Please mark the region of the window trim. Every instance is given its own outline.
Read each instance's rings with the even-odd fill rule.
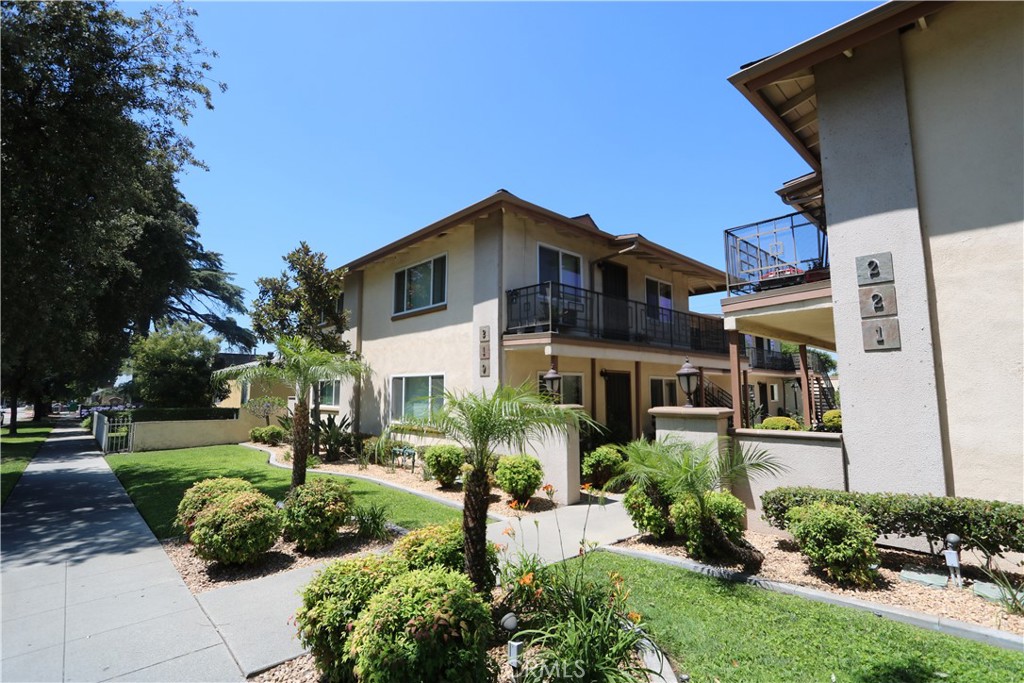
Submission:
[[[583,255],[557,246],[539,241],[537,241],[536,262],[536,269],[538,284],[541,284],[541,262],[540,251],[542,247],[559,253],[559,282],[556,284],[568,284],[561,282],[562,264],[562,255],[566,254],[574,256],[580,260],[580,289],[586,289],[587,285],[586,281],[587,263]],[[570,287],[576,285],[566,285]]]
[[[586,395],[586,373],[578,372],[565,372],[559,371],[563,382],[566,376],[580,377],[580,405],[585,405]],[[543,376],[550,370],[538,370],[536,373],[538,392],[543,394],[546,393],[543,388]]]
[[[644,294],[645,302],[646,304],[647,292],[647,282],[654,282],[660,284],[669,286],[670,295],[669,298],[670,304],[667,309],[675,310],[674,287],[672,282],[659,279],[659,278],[649,276],[645,276],[645,289]],[[659,297],[660,299],[660,292]]]
[[[445,372],[417,372],[413,373],[401,373],[390,375],[388,383],[389,400],[388,411],[388,421],[392,424],[401,424],[404,418],[405,388],[405,384],[404,380],[408,378],[419,378],[424,377],[428,378],[428,383],[432,377],[440,377],[443,386],[447,387],[447,377]],[[398,420],[394,416],[395,398],[393,388],[394,379],[403,379],[403,385],[402,391],[403,415]],[[433,410],[433,402],[428,400],[429,411]],[[440,398],[443,404],[443,395]]]
[[[448,252],[445,251],[395,270],[392,274],[392,301],[393,307],[392,318],[399,318],[423,312],[434,310],[442,310],[447,307],[449,287],[448,274],[450,261]],[[394,294],[395,278],[399,273],[408,271],[426,263],[430,263],[432,269],[430,281],[431,287],[429,304],[415,308],[407,308],[400,311],[394,309],[395,299]],[[445,257],[444,288],[444,299],[439,302],[433,302],[433,287],[434,283],[433,262],[442,257]]]
[[[675,401],[671,406],[664,402],[662,407],[679,407],[678,404],[680,400],[680,393],[683,393],[678,386],[678,379],[674,377],[670,378],[666,377],[652,375],[649,376],[648,389],[649,393],[651,389],[650,384],[653,381],[658,381],[662,382],[663,395],[664,397],[664,388],[665,384],[671,384],[676,397]],[[651,407],[655,407],[653,399],[653,392],[648,396]]]
[[[776,383],[768,383],[769,391],[769,401],[774,402],[779,402],[780,400],[781,391],[779,387],[780,385]]]
[[[322,380],[318,382],[316,390],[318,397],[322,397],[322,385],[329,383],[335,385],[336,389],[333,393],[335,402],[331,403],[326,403],[321,400],[319,405],[322,407],[340,407],[341,379],[337,378],[332,380]]]

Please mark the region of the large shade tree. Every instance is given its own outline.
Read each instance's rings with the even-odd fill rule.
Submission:
[[[500,385],[492,392],[445,392],[441,406],[433,406],[425,416],[407,419],[403,425],[437,430],[464,449],[468,471],[463,478],[464,504],[463,518],[465,571],[479,591],[487,591],[488,579],[486,529],[490,490],[488,475],[499,448],[523,453],[531,440],[565,434],[584,425],[597,428],[596,424],[582,408],[556,405],[550,398],[540,395],[527,385],[516,387]],[[423,397],[432,405],[437,397]]]
[[[305,484],[307,462],[311,449],[309,407],[309,396],[313,388],[318,386],[320,382],[341,378],[355,379],[367,372],[368,368],[361,362],[348,356],[318,349],[307,338],[294,336],[282,336],[276,340],[277,356],[256,365],[245,367],[225,368],[214,373],[215,377],[231,378],[243,382],[267,381],[284,383],[294,387],[296,402],[294,411],[292,443],[293,456],[292,465],[292,488]]]
[[[200,323],[162,322],[150,335],[136,339],[132,345],[131,367],[134,393],[149,407],[208,407],[227,396],[225,380],[212,378],[213,365],[220,347],[220,339],[206,336]]]

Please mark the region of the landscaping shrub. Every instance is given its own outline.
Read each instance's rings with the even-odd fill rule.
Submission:
[[[198,556],[208,560],[218,561],[224,564],[246,564],[256,560],[274,545],[281,533],[281,516],[272,499],[260,492],[243,492],[219,497],[201,512],[195,522],[191,538]]]
[[[383,505],[373,503],[356,507],[352,516],[357,529],[357,537],[361,539],[387,541],[391,536],[391,532],[388,526],[388,509]]]
[[[92,427],[93,415],[91,414],[81,421],[80,425],[83,429],[91,431]]]
[[[583,460],[582,469],[583,476],[596,488],[603,489],[609,480],[622,473],[624,459],[620,451],[613,446],[604,445],[587,454]]]
[[[411,572],[397,578],[372,599],[357,620],[346,653],[355,660],[355,667],[359,680],[364,683],[391,683],[395,681],[429,681],[439,683],[477,683],[495,678],[487,651],[492,633],[490,610],[466,576],[442,567]]]
[[[823,414],[822,421],[825,431],[832,432],[842,432],[842,421],[841,410],[836,409],[827,411]]]
[[[186,535],[191,536],[196,520],[206,507],[222,496],[236,494],[242,492],[257,492],[256,487],[246,480],[235,478],[220,477],[203,480],[192,485],[185,493],[177,508],[176,525],[185,531]]]
[[[251,429],[249,435],[251,441],[258,443],[264,443],[275,446],[278,445],[284,441],[286,434],[285,430],[278,426],[266,426],[264,427],[258,427]]]
[[[773,526],[784,530],[788,511],[792,508],[820,501],[852,507],[864,515],[881,534],[909,537],[925,536],[935,549],[939,549],[945,536],[951,532],[961,537],[964,550],[985,549],[991,553],[1024,552],[1024,505],[968,498],[888,493],[861,493],[802,487],[781,487],[762,494],[763,518]]]
[[[657,539],[668,538],[674,536],[674,529],[669,518],[669,506],[671,501],[664,487],[658,483],[646,488],[634,483],[627,491],[622,502],[634,525],[642,533],[649,533]]]
[[[783,430],[802,431],[800,426],[793,418],[782,416],[765,418],[760,424],[760,429],[773,430]]]
[[[352,514],[354,503],[353,496],[346,483],[335,478],[317,478],[291,490],[285,500],[283,512],[283,530],[286,539],[295,541],[300,551],[307,552],[321,550],[328,546],[336,539],[338,527],[347,522]]]
[[[707,540],[703,536],[697,499],[692,496],[686,496],[669,507],[669,520],[685,545],[689,555],[698,560],[707,559],[706,546]],[[742,501],[729,492],[709,492],[704,495],[706,505],[717,520],[728,538],[734,543],[739,543],[743,537],[743,525],[745,518],[746,508]]]
[[[461,522],[457,519],[446,524],[427,526],[413,531],[396,542],[393,553],[407,563],[412,570],[438,566],[457,571],[464,571],[464,538]],[[498,566],[497,550],[493,543],[488,543],[489,586],[493,586]]]
[[[526,503],[540,487],[543,479],[543,471],[540,461],[535,457],[523,454],[500,457],[495,473],[496,484],[518,503]]]
[[[424,463],[442,487],[449,487],[453,485],[456,479],[461,473],[461,467],[465,462],[465,456],[462,448],[452,445],[436,445],[427,448],[423,455]]]
[[[812,565],[824,570],[832,579],[844,583],[851,583],[863,587],[872,586],[877,574],[870,566],[878,563],[878,555],[874,543],[877,534],[863,515],[851,507],[817,502],[809,505],[792,508],[787,514],[787,529],[796,539],[802,553],[808,557]]]
[[[371,598],[383,590],[394,578],[409,570],[402,561],[391,555],[370,555],[365,557],[334,562],[318,572],[302,592],[302,604],[294,615],[302,647],[309,648],[317,667],[329,683],[348,683],[356,681],[353,670],[354,658],[348,656],[347,644],[350,633],[357,618]]]

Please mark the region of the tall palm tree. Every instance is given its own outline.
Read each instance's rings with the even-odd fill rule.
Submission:
[[[726,436],[719,441],[712,441],[700,447],[681,441],[666,439],[653,442],[638,440],[617,448],[626,458],[623,473],[610,481],[608,486],[635,485],[645,492],[656,507],[667,517],[670,503],[691,496],[697,503],[701,527],[703,551],[705,557],[740,563],[749,571],[758,571],[763,561],[763,554],[743,539],[737,544],[728,538],[707,502],[706,494],[718,490],[728,490],[740,479],[752,480],[764,476],[776,476],[788,469],[764,449],[749,447],[744,449]]]
[[[218,371],[216,375],[245,382],[262,381],[277,381],[294,386],[296,398],[293,420],[293,436],[292,489],[305,483],[306,466],[311,447],[310,438],[309,398],[312,391],[319,387],[320,382],[343,378],[357,379],[368,371],[367,367],[357,359],[315,348],[306,338],[295,336],[281,336],[274,341],[279,354],[276,359],[245,368],[228,368]]]
[[[466,573],[480,592],[487,589],[486,527],[490,488],[488,481],[489,469],[499,448],[523,452],[530,440],[565,434],[583,425],[598,426],[583,409],[557,405],[525,384],[519,387],[500,385],[491,393],[446,392],[441,405],[430,410],[427,415],[405,420],[403,425],[436,430],[463,448],[468,469],[463,478],[464,506],[463,522],[465,566]]]

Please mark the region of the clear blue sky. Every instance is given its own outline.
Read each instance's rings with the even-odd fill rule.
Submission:
[[[220,53],[213,73],[230,88],[215,98],[215,112],[199,111],[187,129],[211,171],[192,170],[182,177],[181,190],[199,209],[204,246],[224,254],[227,267],[253,299],[256,277],[280,273],[283,255],[305,240],[336,267],[504,188],[525,199],[569,216],[589,212],[602,228],[613,233],[636,233],[723,269],[723,229],[787,212],[773,191],[809,168],[726,79],[743,64],[773,54],[857,15],[880,3],[723,3],[405,4],[389,3],[199,3],[196,30],[206,45]],[[719,313],[720,294],[693,299],[694,310]]]

